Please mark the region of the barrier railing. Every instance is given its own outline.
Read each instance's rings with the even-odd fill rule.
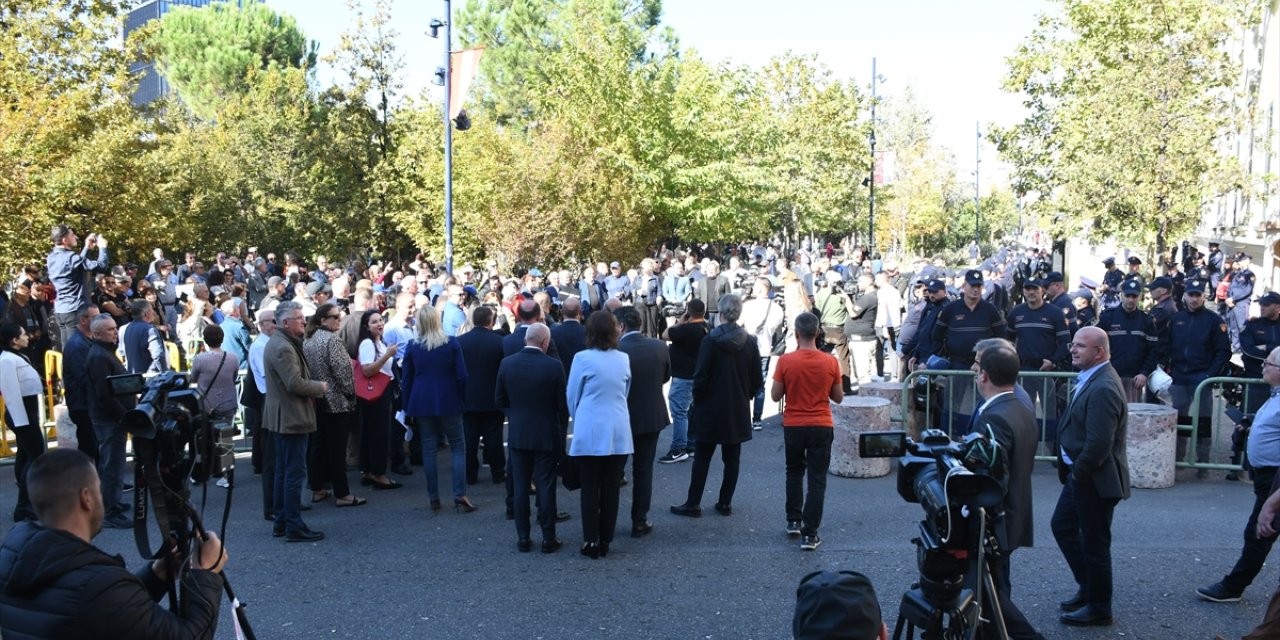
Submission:
[[[1259,378],[1251,378],[1219,376],[1207,378],[1197,385],[1189,408],[1190,424],[1184,424],[1181,419],[1178,427],[1180,436],[1189,434],[1190,440],[1183,457],[1189,459],[1176,461],[1177,467],[1212,470],[1241,471],[1243,465],[1235,463],[1217,463],[1197,460],[1196,447],[1191,445],[1199,441],[1202,414],[1201,410],[1202,398],[1207,387],[1212,387],[1210,401],[1213,405],[1208,416],[1210,420],[1210,438],[1209,459],[1213,459],[1215,446],[1220,439],[1226,401],[1223,397],[1222,390],[1225,385],[1243,385],[1242,404],[1248,408],[1253,393],[1267,393],[1268,385]],[[1231,424],[1232,430],[1236,426]]]

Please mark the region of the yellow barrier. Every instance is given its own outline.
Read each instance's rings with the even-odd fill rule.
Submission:
[[[8,442],[7,425],[3,418],[5,414],[5,409],[3,397],[0,397],[0,456],[6,457],[14,455],[15,452],[11,449]]]
[[[47,437],[56,439],[56,422],[54,408],[59,399],[55,382],[55,375],[58,382],[63,381],[63,355],[57,351],[51,350],[45,353],[45,375],[46,421]]]
[[[164,341],[165,346],[171,372],[181,370],[181,360],[180,351],[177,344],[169,341]]]

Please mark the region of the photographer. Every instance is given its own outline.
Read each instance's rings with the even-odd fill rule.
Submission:
[[[846,297],[841,288],[842,278],[839,272],[832,270],[824,273],[824,286],[815,295],[814,311],[819,316],[825,343],[839,363],[843,389],[845,393],[851,392],[851,372],[847,337],[844,331],[844,326],[849,314],[845,303]]]
[[[41,524],[23,522],[10,531],[0,551],[0,631],[7,637],[57,638],[68,640],[79,638],[168,638],[212,638],[216,627],[222,584],[220,573],[227,558],[220,540],[211,533],[195,546],[195,554],[181,569],[181,596],[185,607],[180,615],[165,610],[156,603],[166,592],[168,571],[163,558],[129,574],[119,556],[110,556],[89,543],[103,527],[104,507],[99,481],[91,459],[78,451],[60,448],[41,457],[32,464],[27,478],[32,500]]]

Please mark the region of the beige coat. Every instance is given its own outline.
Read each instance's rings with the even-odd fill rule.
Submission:
[[[322,382],[311,380],[302,349],[301,341],[289,336],[282,330],[277,330],[268,341],[264,351],[264,373],[266,381],[266,391],[263,412],[263,427],[269,431],[286,434],[305,434],[316,430],[314,399],[325,396]]]

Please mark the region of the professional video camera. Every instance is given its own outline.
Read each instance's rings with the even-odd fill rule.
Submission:
[[[940,430],[925,430],[920,442],[914,442],[901,431],[861,433],[858,447],[863,457],[900,457],[897,488],[904,501],[921,504],[926,516],[919,526],[920,536],[911,540],[916,546],[920,579],[903,596],[894,638],[911,638],[918,627],[922,638],[980,638],[984,640],[1007,639],[987,555],[1001,552],[993,530],[988,525],[988,515],[996,514],[1005,494],[1000,481],[1005,465],[997,445],[982,434],[972,433],[956,443]]]
[[[200,484],[207,491],[208,478],[224,476],[228,481],[221,539],[226,540],[225,526],[228,518],[234,481],[234,456],[232,441],[235,431],[230,421],[214,421],[205,409],[203,391],[191,386],[187,373],[169,371],[146,380],[140,373],[112,376],[107,379],[112,393],[118,396],[142,394],[138,404],[121,418],[120,424],[131,434],[135,461],[135,484],[133,512],[135,539],[140,555],[150,559],[163,558],[172,565],[170,550],[175,547],[185,556],[193,550],[193,535],[206,538],[200,512],[190,503],[191,483]],[[244,603],[239,602],[223,574],[224,590],[233,604],[240,630],[251,640],[255,637],[243,611]],[[147,514],[150,501],[162,539],[161,547],[153,553],[148,539]],[[179,611],[176,586],[178,567],[169,566],[169,598],[171,611]]]
[[[682,316],[685,314],[687,307],[686,303],[665,303],[662,308],[662,314],[666,317],[677,317]]]

